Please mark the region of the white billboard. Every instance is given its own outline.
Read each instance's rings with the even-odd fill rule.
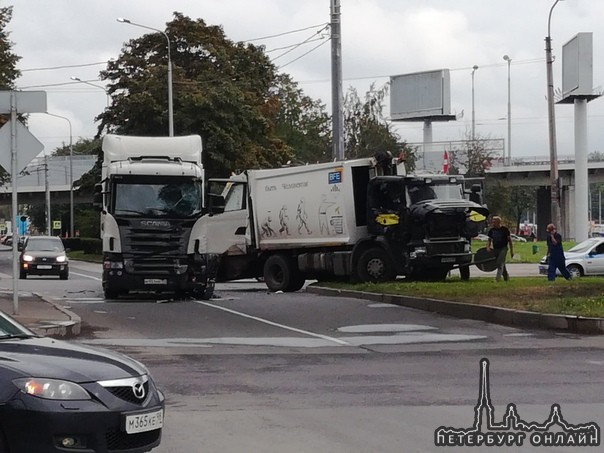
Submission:
[[[436,119],[441,116],[451,116],[450,77],[448,68],[430,71],[390,76],[390,116],[393,121],[431,118]]]
[[[562,55],[562,90],[563,98],[570,96],[588,96],[593,94],[593,33],[577,33],[576,35],[563,46]]]

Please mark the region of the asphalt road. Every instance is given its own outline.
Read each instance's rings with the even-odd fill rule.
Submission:
[[[83,317],[83,331],[76,341],[125,352],[146,364],[167,396],[166,427],[159,453],[206,452],[236,453],[345,452],[443,452],[443,448],[434,446],[435,432],[441,426],[464,428],[473,426],[480,389],[481,358],[490,359],[488,380],[495,421],[501,421],[507,405],[514,402],[523,420],[543,422],[550,415],[552,404],[559,403],[565,420],[570,423],[604,422],[604,398],[601,391],[604,380],[604,338],[527,330],[453,318],[395,306],[356,299],[321,296],[309,293],[269,294],[261,283],[241,282],[218,285],[216,298],[208,302],[145,298],[108,302],[101,298],[99,265],[72,262],[72,276],[67,283],[47,278],[34,278],[19,282],[22,289],[41,291]],[[0,254],[0,285],[8,283],[10,265],[5,254]],[[501,448],[497,451],[551,451],[529,447]],[[556,452],[577,452],[577,447],[557,447]],[[444,449],[455,452],[468,451],[468,447]],[[470,451],[491,451],[491,448],[474,448]],[[515,277],[517,265],[510,270]]]

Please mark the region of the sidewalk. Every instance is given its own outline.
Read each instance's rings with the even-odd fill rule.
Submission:
[[[81,324],[81,320],[79,316],[57,304],[34,293],[20,292],[18,300],[18,311],[15,316],[12,291],[0,291],[0,310],[13,318],[37,334],[56,337],[72,337],[77,336],[80,332]]]

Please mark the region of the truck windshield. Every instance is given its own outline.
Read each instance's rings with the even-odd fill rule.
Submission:
[[[174,182],[150,183],[144,183],[140,181],[116,181],[113,187],[113,207],[111,211],[114,215],[156,217],[170,217],[183,218],[195,216],[201,212],[202,200],[202,189],[201,182],[192,180],[188,181],[179,180]]]
[[[463,188],[461,184],[449,183],[448,181],[444,183],[433,182],[429,184],[422,182],[408,185],[408,193],[411,204],[426,200],[438,199],[445,200],[459,200],[464,199],[463,192]]]

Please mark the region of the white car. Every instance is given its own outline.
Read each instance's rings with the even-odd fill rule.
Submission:
[[[604,237],[598,238],[590,238],[576,245],[565,252],[566,266],[573,278],[589,275],[604,275]],[[539,266],[539,274],[547,274],[548,270],[548,257],[546,256],[541,259]],[[559,271],[556,273],[559,275]]]

